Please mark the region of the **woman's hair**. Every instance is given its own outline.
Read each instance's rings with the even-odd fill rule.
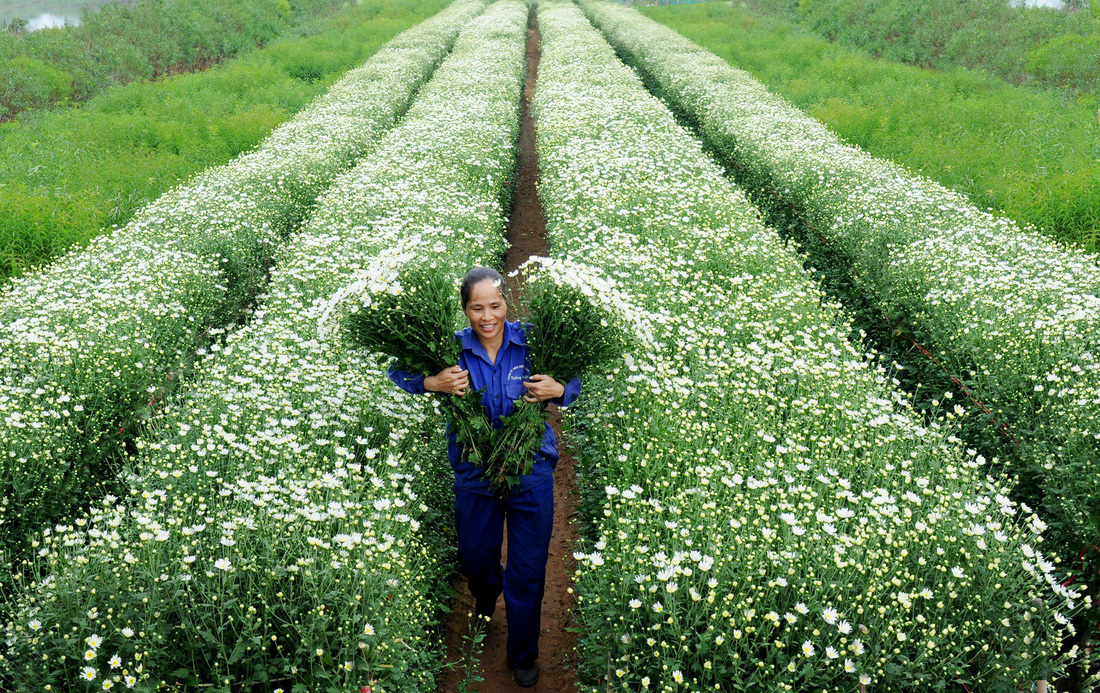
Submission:
[[[487,267],[475,267],[468,271],[462,280],[460,291],[462,309],[465,310],[467,304],[470,298],[473,286],[486,280],[491,280],[504,296],[504,280],[501,274],[497,270]]]

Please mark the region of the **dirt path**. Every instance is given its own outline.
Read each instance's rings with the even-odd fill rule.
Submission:
[[[571,455],[563,449],[555,475],[555,523],[550,546],[539,649],[540,678],[535,687],[528,690],[558,693],[575,691],[576,634],[565,630],[571,623],[575,599],[570,591],[575,563],[571,552],[577,538],[575,507],[579,499]],[[538,170],[534,123],[530,113],[539,61],[539,37],[533,8],[528,31],[527,62],[528,72],[522,106],[522,118],[517,157],[517,181],[508,234],[510,245],[503,270],[506,275],[533,255],[547,256],[550,250],[545,237],[546,223],[536,189]],[[503,597],[497,603],[496,614],[488,629],[476,674],[484,680],[469,684],[469,690],[484,693],[524,690],[514,683],[505,652],[507,628]],[[449,661],[459,663],[462,657],[463,637],[467,634],[474,605],[464,578],[459,577],[455,584],[458,595],[443,626]],[[439,692],[451,693],[459,689],[462,673],[460,665],[448,674]],[[562,448],[560,414],[553,405],[551,424]],[[519,277],[507,279],[510,294],[516,296]],[[504,556],[507,561],[507,542],[505,537]]]

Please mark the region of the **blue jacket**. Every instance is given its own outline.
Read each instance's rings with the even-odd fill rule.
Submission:
[[[513,401],[526,395],[526,389],[522,384],[531,374],[525,330],[518,322],[506,321],[503,341],[494,365],[472,328],[468,327],[454,334],[462,346],[458,365],[468,373],[470,387],[474,390],[487,389],[481,400],[494,426],[500,427],[499,419],[510,414],[514,408]],[[494,495],[480,468],[463,460],[454,435],[448,425],[448,457],[455,474],[455,488],[459,490]],[[551,479],[559,457],[554,432],[546,423],[542,447],[536,454],[532,473],[525,477],[515,492],[520,492]],[[396,385],[411,393],[424,394],[424,377],[400,370],[391,365],[389,369],[389,377]],[[561,406],[569,406],[579,395],[581,384],[579,378],[573,378],[565,387],[564,396],[551,400]]]

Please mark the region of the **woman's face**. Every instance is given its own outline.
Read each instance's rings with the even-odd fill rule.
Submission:
[[[494,285],[494,280],[486,279],[471,287],[470,297],[465,307],[464,311],[475,333],[483,343],[495,341],[503,332],[507,310],[507,306],[499,287]]]

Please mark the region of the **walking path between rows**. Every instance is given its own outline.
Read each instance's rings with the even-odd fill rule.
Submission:
[[[575,598],[571,591],[575,562],[571,555],[577,538],[578,514],[575,509],[579,498],[572,455],[563,448],[554,477],[554,527],[549,552],[539,648],[540,679],[532,691],[571,693],[576,690],[576,633],[570,631]],[[517,156],[517,180],[508,232],[509,247],[503,268],[505,277],[532,256],[549,256],[549,246],[546,239],[546,222],[537,192],[538,165],[534,122],[529,109],[534,97],[540,54],[537,22],[533,9],[528,30],[527,59],[527,79],[523,96]],[[498,599],[496,611],[485,638],[476,673],[483,681],[468,683],[468,690],[489,693],[523,690],[513,680],[505,652],[507,629],[503,596]],[[448,661],[455,665],[442,680],[441,693],[452,693],[458,690],[464,674],[463,653],[474,607],[465,579],[460,576],[454,586],[458,593],[442,626]],[[552,405],[553,414],[550,423],[562,448],[561,413]],[[520,286],[519,276],[506,278],[510,296],[514,299]],[[507,537],[502,553],[507,562]]]

